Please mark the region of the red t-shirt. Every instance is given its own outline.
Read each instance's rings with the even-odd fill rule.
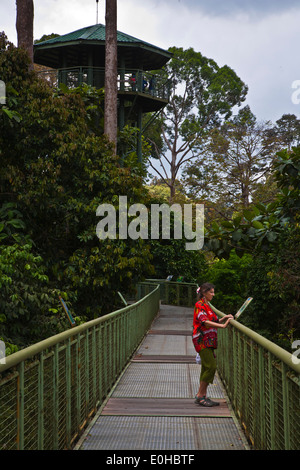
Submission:
[[[209,305],[202,300],[199,300],[195,305],[194,311],[193,326],[193,341],[196,351],[198,352],[206,348],[217,348],[217,329],[210,326],[205,326],[204,321],[210,321],[218,323],[218,318]]]

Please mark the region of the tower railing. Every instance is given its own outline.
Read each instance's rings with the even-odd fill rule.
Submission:
[[[119,92],[130,93],[139,93],[157,99],[168,101],[171,91],[171,79],[162,80],[157,74],[137,69],[124,70],[118,69],[117,86]],[[61,82],[70,88],[76,88],[84,83],[99,88],[103,88],[105,79],[105,68],[101,67],[83,66],[77,66],[68,68],[41,70],[37,72],[40,77],[45,79],[52,87],[59,87]]]

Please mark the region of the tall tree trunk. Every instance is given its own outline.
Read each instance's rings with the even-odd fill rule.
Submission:
[[[28,52],[30,59],[30,68],[33,69],[33,34],[34,12],[34,7],[33,0],[16,0],[17,13],[16,20],[16,26],[18,42],[18,47],[23,48]]]
[[[106,24],[105,55],[105,102],[104,125],[104,132],[112,143],[114,144],[116,151],[117,137],[117,0],[106,0],[106,14],[105,18]]]

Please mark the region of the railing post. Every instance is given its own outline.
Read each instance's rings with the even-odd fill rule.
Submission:
[[[99,324],[97,329],[98,335],[98,343],[97,352],[98,372],[98,379],[97,383],[98,387],[98,392],[99,400],[103,399],[102,398],[102,389],[103,385],[102,378],[102,371],[101,364],[103,363],[101,359],[103,355],[103,352],[101,338],[101,332],[102,328]]]
[[[176,303],[178,307],[180,304],[180,284],[176,284]]]
[[[142,92],[143,90],[143,72],[139,70],[137,73],[137,90],[138,92]]]
[[[75,388],[76,397],[75,404],[76,402],[76,417],[77,419],[76,428],[79,429],[81,422],[80,424],[81,418],[81,369],[80,371],[81,365],[81,351],[80,342],[81,340],[80,335],[81,337],[80,332],[77,336],[76,351],[75,371],[76,389]]]
[[[141,295],[142,287],[140,284],[138,284],[137,289],[137,299],[139,300],[141,299]]]
[[[237,403],[237,407],[236,411],[238,416],[240,420],[241,419],[243,412],[243,395],[240,390],[243,390],[244,384],[243,376],[244,370],[244,348],[243,335],[239,332],[238,342],[239,358],[239,366],[238,387],[238,394],[239,392]]]
[[[113,337],[114,341],[113,341],[114,361],[114,368],[115,378],[117,378],[120,371],[119,370],[119,363],[120,365],[119,356],[120,353],[119,348],[120,347],[119,336],[120,328],[118,328],[119,321],[119,317],[114,318],[113,327]]]
[[[244,425],[247,426],[248,416],[248,402],[249,400],[247,383],[248,381],[248,368],[247,347],[247,339],[244,335],[243,348],[243,352],[244,376],[244,382],[243,380],[244,386],[244,392],[243,394],[244,400],[243,415]]]
[[[43,450],[44,436],[44,355],[42,351],[40,355],[38,374],[38,450]]]
[[[281,365],[282,369],[282,387],[283,405],[284,437],[285,446],[285,450],[290,450],[290,430],[289,409],[288,389],[287,374],[287,366],[282,361]]]
[[[169,303],[169,288],[170,284],[168,283],[166,283],[165,286],[165,301],[168,306]]]
[[[81,86],[83,82],[83,69],[80,65],[78,72],[78,86]]]
[[[105,395],[107,390],[108,376],[108,357],[109,353],[108,351],[109,345],[107,339],[108,339],[107,330],[108,326],[106,322],[103,326],[102,332],[103,336],[103,347],[104,345],[103,352],[103,360],[102,364],[104,365],[103,376],[103,380],[104,388],[103,386],[104,395]],[[105,364],[107,365],[105,368]]]
[[[274,384],[272,366],[272,355],[269,351],[268,354],[268,362],[269,384],[269,405],[270,421],[269,426],[270,424],[270,449],[268,450],[275,450],[275,419],[274,398]]]
[[[193,306],[192,295],[192,287],[190,286],[188,286],[188,306],[191,307]]]
[[[22,361],[18,368],[17,391],[17,450],[24,450],[24,370],[25,366],[24,365],[24,361]]]
[[[258,353],[259,383],[259,395],[260,417],[260,421],[259,425],[260,429],[260,450],[263,450],[266,437],[266,433],[265,410],[266,405],[265,396],[264,373],[264,364],[263,351],[262,347],[259,347]]]
[[[90,374],[89,355],[89,330],[86,330],[85,339],[85,345],[84,350],[85,356],[84,360],[85,366],[85,381],[84,385],[85,389],[85,404],[84,402],[85,410],[85,415],[88,415],[88,406],[90,393],[90,389],[89,378]]]
[[[96,329],[95,325],[92,329],[92,391],[93,403],[92,407],[94,408],[96,407],[97,399],[97,387],[96,382],[97,378],[96,369],[96,361],[97,357],[96,346]]]
[[[54,348],[53,361],[53,425],[52,429],[53,435],[53,450],[58,450],[58,424],[59,418],[58,419],[59,412],[58,401],[59,393],[58,395],[59,375],[59,359],[58,344],[56,344]]]
[[[87,84],[91,86],[93,86],[93,74],[93,53],[90,49],[89,51],[88,56],[88,61],[87,78]]]
[[[248,383],[250,379],[251,391],[251,396],[249,400],[248,405],[250,409],[250,418],[249,420],[250,424],[249,428],[250,432],[250,440],[251,438],[254,445],[255,443],[255,439],[256,435],[255,433],[256,415],[255,410],[256,406],[255,395],[255,380],[257,379],[255,376],[255,371],[254,344],[252,340],[250,340],[250,358],[251,370],[248,376]],[[250,406],[250,400],[251,398],[251,409]],[[251,414],[252,416],[252,421],[251,418]]]
[[[238,373],[237,375],[239,356],[239,352],[237,346],[237,342],[236,337],[237,333],[233,332],[232,331],[233,336],[232,340],[233,344],[233,352],[232,350],[233,358],[233,372],[232,370],[233,378],[233,395],[232,399],[233,399],[234,408],[236,408],[237,404],[237,389]]]
[[[65,356],[66,358],[66,448],[68,449],[70,448],[71,438],[71,423],[72,421],[71,416],[72,418],[71,402],[72,398],[71,393],[71,339],[70,337],[67,341]]]

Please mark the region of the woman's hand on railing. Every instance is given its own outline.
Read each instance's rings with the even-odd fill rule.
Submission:
[[[219,323],[211,321],[208,320],[204,322],[204,323],[206,327],[221,328],[225,328],[227,327],[229,322],[234,318],[232,315],[226,315],[220,319],[219,319]],[[226,321],[225,322],[225,323],[222,322]]]
[[[231,320],[235,318],[231,315],[226,315],[220,319],[219,322],[222,323],[222,328],[226,328],[228,325],[230,321]],[[226,323],[223,323],[224,322]]]

